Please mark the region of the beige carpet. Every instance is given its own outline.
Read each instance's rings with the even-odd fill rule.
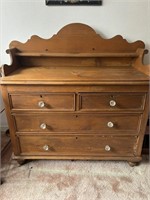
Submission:
[[[2,170],[2,175],[5,181],[0,187],[0,199],[3,200],[150,200],[150,167],[148,157],[138,166],[134,167],[130,167],[127,162],[101,161],[52,161],[48,160],[34,161],[27,163],[20,167],[18,165],[15,161],[12,161],[10,165],[5,166]]]

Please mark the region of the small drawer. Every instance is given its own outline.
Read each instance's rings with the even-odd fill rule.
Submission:
[[[61,136],[29,136],[23,135],[19,137],[20,147],[20,151],[22,155],[74,155],[83,156],[81,155],[110,156],[133,156],[134,150],[134,146],[136,142],[137,138],[132,136],[125,137],[117,136],[119,137],[90,136],[77,135],[71,136],[67,135]]]
[[[73,93],[51,93],[45,94],[46,93],[42,94],[11,94],[10,97],[12,108],[14,110],[19,110],[17,109],[26,110],[40,110],[47,111],[45,110],[60,111],[74,111],[75,109],[75,94]]]
[[[20,115],[16,114],[15,116],[16,128],[18,132],[55,132],[55,133],[60,132],[68,132],[89,133],[94,132],[98,134],[103,134],[101,133],[110,134],[118,134],[122,133],[127,134],[127,132],[130,132],[130,134],[136,134],[138,133],[141,121],[141,115],[137,114],[130,114],[130,116],[121,114],[115,114],[117,115],[111,114],[86,114],[84,113],[80,114],[62,114],[58,113],[60,114],[46,114],[34,115],[36,114]]]
[[[123,110],[121,111],[130,110],[143,110],[144,108],[145,103],[146,95],[142,93],[130,94],[132,93],[118,93],[120,94],[114,93],[115,94],[109,93],[80,93],[79,96],[79,110],[84,111],[100,111],[105,110],[112,111]]]

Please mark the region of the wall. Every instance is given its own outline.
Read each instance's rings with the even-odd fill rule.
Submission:
[[[5,63],[9,63],[9,56],[5,52],[11,40],[18,40],[22,42],[26,42],[29,37],[34,34],[38,35],[44,38],[50,38],[54,34],[58,32],[60,28],[69,23],[77,22],[89,24],[92,27],[105,38],[110,38],[118,34],[122,35],[125,38],[129,41],[135,41],[139,39],[144,41],[146,45],[146,48],[150,49],[150,29],[149,25],[150,13],[150,0],[103,0],[103,6],[47,6],[45,4],[45,0],[1,0],[1,51],[0,64]],[[148,63],[149,56],[145,56],[145,63]]]

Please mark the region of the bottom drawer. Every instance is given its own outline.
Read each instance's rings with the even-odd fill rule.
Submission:
[[[54,135],[48,136],[31,136],[33,135],[27,136],[23,135],[19,137],[20,147],[20,151],[21,155],[51,155],[55,156],[60,155],[65,155],[69,156],[73,155],[80,156],[84,155],[103,156],[133,156],[134,145],[135,145],[137,139],[133,136],[120,136],[122,137],[116,136],[113,137],[109,136],[106,137],[102,136],[95,136],[97,135],[91,136],[76,135],[74,136],[67,135],[61,136],[63,135],[52,136]]]

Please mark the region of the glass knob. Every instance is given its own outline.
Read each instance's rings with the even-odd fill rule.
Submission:
[[[43,148],[46,152],[47,151],[49,150],[49,146],[48,145],[44,145]]]
[[[45,104],[44,101],[39,101],[38,104],[39,107],[42,108],[46,105]]]
[[[109,128],[115,127],[114,126],[113,122],[108,122],[107,125]]]
[[[44,123],[43,122],[40,126],[41,129],[46,129],[46,124]]]
[[[108,145],[105,146],[105,151],[110,151],[111,149],[112,148]]]
[[[116,101],[112,100],[109,102],[109,103],[111,107],[117,106],[116,105]]]

